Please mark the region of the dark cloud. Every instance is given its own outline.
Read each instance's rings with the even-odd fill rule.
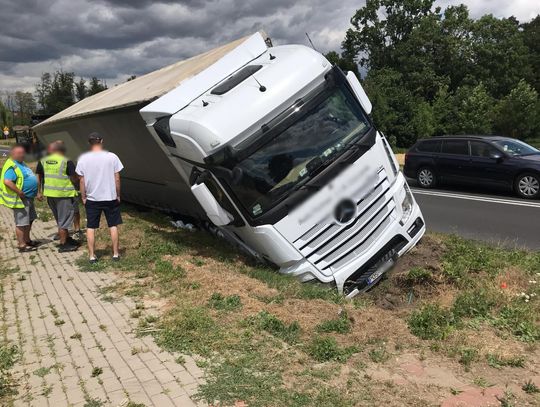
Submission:
[[[331,1],[327,0],[85,0],[0,0],[0,13],[2,20],[0,27],[0,90],[21,87],[32,88],[42,72],[58,69],[70,70],[81,76],[96,76],[106,79],[110,84],[123,80],[133,74],[139,75],[264,28],[276,43],[306,43],[305,32],[309,32],[316,46],[322,51],[338,48],[353,12],[365,2],[354,0]],[[515,15],[522,19],[526,14],[540,11],[540,3],[523,0],[516,0],[510,3],[499,0],[467,0],[473,13],[493,12],[497,15]],[[461,2],[452,0],[438,0],[443,5]]]

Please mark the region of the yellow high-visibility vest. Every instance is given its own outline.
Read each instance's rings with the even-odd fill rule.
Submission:
[[[74,197],[78,195],[76,190],[67,173],[67,167],[68,159],[60,154],[51,154],[42,159],[41,162],[44,174],[44,178],[43,195],[47,197],[65,198],[70,197]]]
[[[22,190],[23,182],[24,178],[23,174],[21,170],[13,160],[10,157],[5,163],[2,168],[0,176],[0,189],[1,193],[0,198],[0,204],[10,208],[24,208],[25,206],[23,202],[17,194],[7,187],[4,183],[5,174],[8,169],[12,168],[15,173],[17,178],[15,183],[18,189]]]

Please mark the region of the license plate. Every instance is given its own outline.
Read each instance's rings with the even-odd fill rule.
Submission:
[[[372,274],[368,277],[367,281],[368,285],[372,284],[374,282],[382,276],[387,270],[391,268],[394,263],[394,259],[390,259],[384,263]]]

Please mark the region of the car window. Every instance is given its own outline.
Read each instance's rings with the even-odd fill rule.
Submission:
[[[442,147],[442,153],[451,154],[465,155],[469,155],[467,140],[444,140]]]
[[[420,152],[433,153],[439,153],[441,149],[441,141],[439,140],[427,140],[419,142],[419,143],[416,148],[416,151]]]
[[[480,157],[484,157],[488,158],[492,156],[494,154],[501,154],[495,147],[491,146],[487,143],[478,141],[470,141],[471,152],[471,156]]]

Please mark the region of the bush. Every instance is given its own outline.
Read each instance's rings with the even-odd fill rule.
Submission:
[[[445,339],[454,327],[455,321],[453,314],[448,310],[442,308],[437,304],[427,304],[421,309],[412,313],[408,321],[410,331],[416,336],[422,339]]]

